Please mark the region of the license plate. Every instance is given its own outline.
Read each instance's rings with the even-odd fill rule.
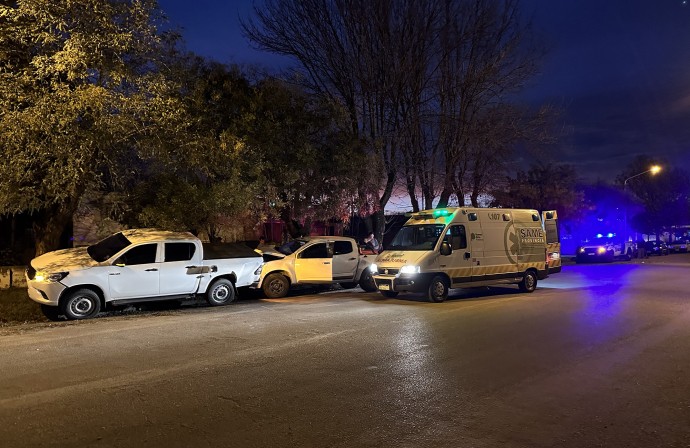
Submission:
[[[384,284],[383,284],[379,286],[379,290],[390,290],[390,285]]]
[[[595,255],[595,253],[594,252],[591,252],[587,253],[587,255]]]

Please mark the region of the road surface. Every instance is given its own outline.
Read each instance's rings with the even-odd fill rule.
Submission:
[[[199,307],[130,316],[118,316],[60,324],[24,326],[0,335],[0,439],[2,446],[241,447],[686,447],[690,442],[690,256],[678,255],[661,265],[633,263],[567,266],[562,273],[540,283],[536,293],[522,294],[513,286],[454,291],[449,301],[436,305],[411,296],[389,299],[355,290],[292,297],[280,300],[246,300],[224,308]]]

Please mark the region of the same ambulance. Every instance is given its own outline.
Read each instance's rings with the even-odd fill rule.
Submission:
[[[430,301],[441,302],[446,299],[449,289],[497,284],[518,284],[523,292],[532,292],[536,289],[537,281],[561,270],[560,246],[557,227],[557,213],[549,210],[541,215],[535,210],[522,209],[472,208],[441,208],[413,213],[384,252],[380,254],[371,268],[377,289],[386,297],[395,297],[401,292],[412,292],[425,293]]]

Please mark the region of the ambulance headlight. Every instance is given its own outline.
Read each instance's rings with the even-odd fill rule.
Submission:
[[[584,247],[580,247],[578,251],[580,252],[578,253],[583,253],[585,252],[585,248]]]
[[[598,247],[597,249],[597,253],[600,254],[604,254],[606,252],[606,248],[604,247]]]
[[[378,272],[378,268],[377,264],[374,263],[369,266],[370,273],[371,272],[373,274],[377,274]]]
[[[265,263],[261,263],[259,267],[254,271],[254,275],[260,275],[262,271],[264,264]]]
[[[403,274],[415,274],[420,272],[420,266],[414,265],[405,265],[400,269],[400,273]]]

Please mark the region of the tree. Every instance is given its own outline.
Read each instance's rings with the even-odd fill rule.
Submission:
[[[533,166],[527,171],[519,171],[515,177],[506,179],[505,188],[492,191],[494,197],[493,206],[497,206],[509,208],[525,208],[536,209],[540,211],[551,210],[557,210],[560,219],[568,221],[576,221],[581,218],[588,207],[585,198],[583,189],[578,186],[578,181],[575,169],[569,165],[538,164]]]
[[[121,159],[144,146],[152,150],[156,140],[152,127],[171,105],[156,96],[162,81],[155,63],[163,45],[169,43],[167,36],[157,31],[162,19],[153,0],[126,1],[110,0],[68,0],[62,1],[34,0],[0,4],[0,50],[4,54],[0,61],[0,159],[0,213],[17,213],[27,211],[33,213],[37,254],[57,248],[59,236],[72,217],[84,192],[118,177]]]
[[[160,95],[177,105],[175,114],[160,123],[157,129],[159,142],[153,146],[156,152],[146,152],[147,158],[137,165],[135,178],[114,187],[107,200],[114,198],[120,203],[118,220],[132,226],[151,226],[179,230],[204,231],[211,240],[220,240],[220,232],[229,218],[247,219],[251,214],[259,188],[260,167],[256,163],[258,156],[246,143],[245,123],[250,115],[254,93],[250,81],[237,69],[189,55],[172,54],[167,61],[169,81],[165,85],[169,88]]]
[[[261,198],[268,214],[279,216],[287,225],[293,238],[303,232],[295,224],[301,220],[327,220],[333,218],[347,218],[350,214],[350,207],[357,205],[357,191],[367,183],[377,179],[370,169],[371,165],[359,142],[350,133],[346,116],[339,105],[321,97],[311,94],[296,86],[272,79],[266,79],[258,83],[252,109],[251,120],[247,125],[247,137],[246,144],[258,157],[255,161],[261,174],[262,192]]]
[[[640,155],[629,164],[617,178],[617,182],[624,190],[630,201],[630,197],[643,205],[645,211],[632,217],[631,226],[636,230],[647,234],[656,233],[667,227],[690,224],[690,177],[686,171],[680,168],[676,168],[666,162],[655,159],[647,155]],[[656,175],[646,174],[638,175],[646,172],[654,165],[662,165],[662,171]]]
[[[251,20],[244,24],[245,33],[262,48],[296,58],[303,68],[302,78],[305,85],[313,91],[341,104],[346,112],[353,139],[362,142],[374,158],[380,181],[373,189],[358,193],[359,198],[374,197],[375,202],[359,212],[375,211],[379,239],[385,225],[383,210],[389,200],[398,177],[402,124],[397,114],[408,67],[410,51],[417,39],[406,27],[424,3],[410,0],[396,1],[391,0],[371,2],[367,1],[269,0],[260,7],[255,7],[257,22]]]
[[[476,202],[479,192],[488,185],[488,173],[497,173],[505,154],[515,140],[527,136],[525,114],[517,115],[518,107],[507,107],[507,99],[533,72],[537,53],[527,46],[528,28],[519,21],[518,2],[513,0],[437,1],[390,0],[366,1],[269,0],[255,9],[256,21],[250,20],[244,26],[246,34],[261,48],[293,57],[299,61],[305,86],[341,103],[348,113],[353,134],[364,141],[380,167],[382,181],[375,189],[378,233],[383,231],[383,211],[397,182],[401,179],[411,198],[414,210],[418,209],[417,191],[418,185],[428,208],[440,190],[439,206],[445,206],[453,193],[463,202],[465,191],[469,191]],[[511,119],[501,119],[507,111],[511,112]]]

